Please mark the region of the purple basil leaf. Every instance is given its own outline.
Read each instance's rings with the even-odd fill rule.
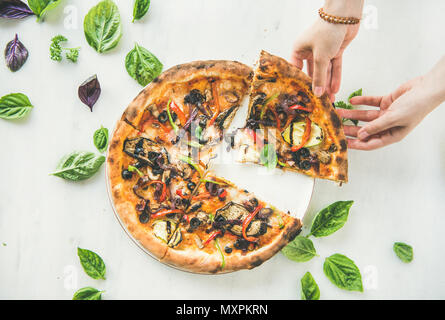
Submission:
[[[0,18],[17,19],[21,19],[35,14],[32,11],[26,4],[19,0],[0,0]]]
[[[90,108],[91,112],[93,111],[92,109],[94,105],[100,96],[101,90],[100,84],[97,78],[97,74],[89,78],[83,83],[81,85],[78,90],[78,93],[80,100]]]
[[[5,55],[6,63],[9,69],[13,72],[17,71],[23,66],[26,61],[28,57],[28,51],[22,43],[18,39],[17,33],[15,38],[7,44],[5,51]]]

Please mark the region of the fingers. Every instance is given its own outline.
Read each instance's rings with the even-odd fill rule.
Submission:
[[[291,58],[291,63],[295,65],[295,66],[301,70],[303,67],[303,59],[299,58],[295,53]]]
[[[315,52],[314,56],[313,77],[313,87],[314,93],[316,96],[320,96],[324,93],[326,85],[326,80],[327,78],[330,59],[321,55],[316,52]]]
[[[351,98],[349,102],[353,105],[363,105],[374,106],[379,107],[383,98],[383,96],[357,96],[352,98]]]
[[[313,66],[314,64],[312,59],[307,59],[307,70],[309,77],[313,78],[313,70],[314,70]]]
[[[344,125],[344,132],[346,136],[355,137],[357,137],[358,132],[361,128],[360,126],[346,125]]]
[[[391,144],[400,141],[407,133],[407,129],[404,127],[396,127],[386,131],[381,133],[382,134],[375,135],[364,141],[359,139],[352,139],[348,138],[348,148],[352,149],[363,150],[372,150],[380,148]]]
[[[372,121],[379,117],[379,116],[381,112],[377,110],[358,110],[340,109],[336,109],[338,115],[344,118],[357,120],[362,121],[368,121],[366,122]]]
[[[397,120],[393,115],[392,113],[388,112],[386,112],[378,118],[372,121],[367,124],[361,129],[360,130],[357,135],[360,140],[364,140],[371,136],[396,126]]]
[[[337,93],[339,91],[341,82],[342,68],[342,56],[333,59],[332,62],[332,74],[331,85],[330,85],[332,94],[333,93]]]

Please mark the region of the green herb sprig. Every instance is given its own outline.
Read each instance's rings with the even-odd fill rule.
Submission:
[[[336,101],[334,104],[335,108],[349,109],[350,110],[354,109],[354,106],[349,102],[351,98],[355,97],[356,96],[362,96],[362,88],[360,88],[349,95],[347,102],[343,101]],[[353,124],[357,126],[359,121],[354,119],[349,119],[343,118],[343,123],[347,122],[348,120],[352,122]]]
[[[66,58],[74,63],[76,63],[78,59],[80,47],[74,48],[65,48],[61,46],[62,41],[67,43],[68,39],[62,35],[57,35],[51,39],[50,52],[50,58],[55,61],[62,61],[62,57],[64,52],[65,52],[65,56]]]

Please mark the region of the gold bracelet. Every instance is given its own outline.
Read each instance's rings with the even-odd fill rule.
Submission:
[[[339,24],[351,24],[349,25],[357,24],[361,21],[360,20],[359,18],[351,17],[341,17],[330,15],[324,12],[323,9],[324,8],[320,8],[318,12],[321,19],[322,19],[330,23]]]

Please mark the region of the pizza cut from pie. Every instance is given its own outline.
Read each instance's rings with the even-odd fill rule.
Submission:
[[[271,257],[297,235],[301,228],[301,221],[256,198],[253,194],[239,188],[232,183],[213,174],[206,164],[177,153],[175,148],[168,149],[134,128],[125,121],[119,121],[109,147],[107,163],[107,170],[110,183],[110,192],[117,212],[123,225],[139,243],[160,261],[184,270],[200,273],[222,273],[255,267]]]
[[[347,171],[347,144],[344,133],[341,120],[335,111],[326,94],[316,98],[312,91],[311,79],[303,72],[283,59],[262,51],[259,61],[255,70],[251,87],[248,117],[245,128],[239,130],[228,139],[232,147],[238,150],[239,161],[256,163],[304,173],[313,177],[333,180],[341,182],[346,182],[348,178]]]

